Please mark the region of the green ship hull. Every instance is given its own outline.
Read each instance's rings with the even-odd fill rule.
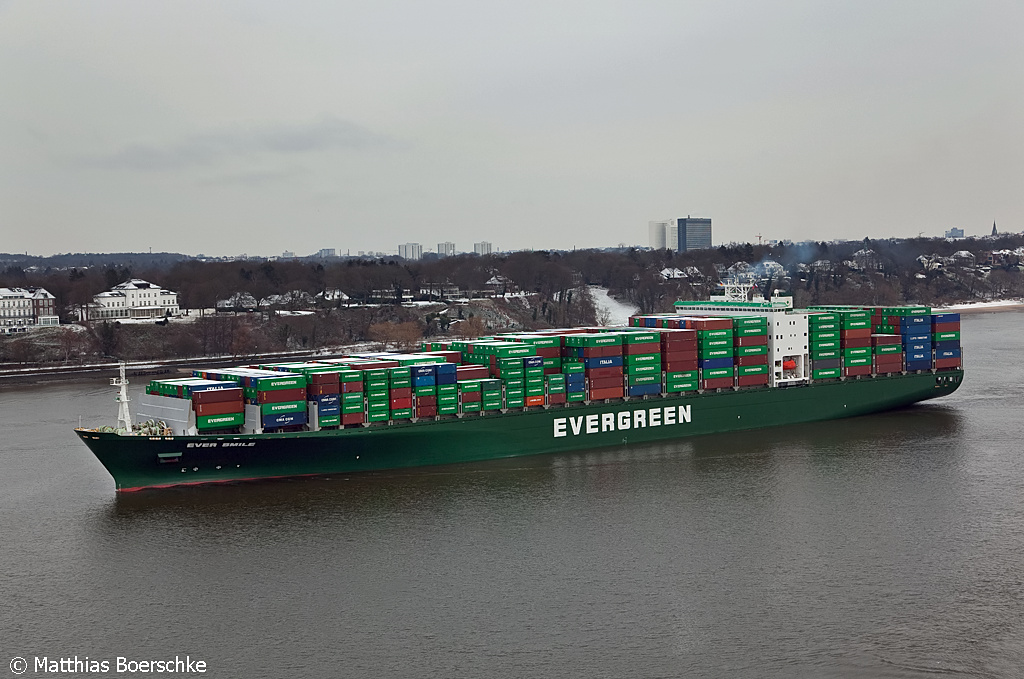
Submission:
[[[396,422],[364,427],[290,433],[154,437],[75,430],[112,476],[118,491],[267,478],[359,472],[483,461],[502,458],[629,445],[687,437],[857,416],[893,409],[953,393],[962,382],[963,370],[947,371],[850,379],[776,388],[757,388],[615,400],[501,412],[472,413],[445,419]]]

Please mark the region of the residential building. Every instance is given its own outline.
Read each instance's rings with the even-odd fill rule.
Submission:
[[[455,244],[451,242],[444,242],[438,243],[437,250],[437,254],[441,257],[449,257],[455,255]]]
[[[318,250],[317,257],[322,258],[330,258],[336,256],[336,248],[326,248]]]
[[[133,279],[115,286],[110,290],[93,296],[93,302],[88,309],[88,318],[92,320],[161,318],[179,313],[177,293],[141,279]]]
[[[0,288],[0,333],[17,332],[32,326],[54,326],[59,325],[59,318],[56,314],[54,296],[43,288],[31,287],[23,288],[15,287],[13,288]]]
[[[945,232],[945,238],[952,239],[957,239],[964,238],[965,234],[964,230],[956,227],[954,227]]]
[[[488,255],[492,254],[492,243],[484,241],[480,242],[474,243],[474,252],[479,255]]]
[[[398,255],[404,259],[413,260],[418,260],[422,258],[422,245],[418,243],[407,243],[398,245]]]

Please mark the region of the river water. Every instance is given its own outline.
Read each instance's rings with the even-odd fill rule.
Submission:
[[[113,423],[117,406],[103,381],[0,388],[0,677],[8,671],[8,658],[23,657],[36,677],[36,657],[105,660],[111,671],[80,676],[117,676],[117,660],[201,659],[214,677],[1024,677],[1024,468],[1021,433],[1024,396],[1022,313],[964,315],[966,382],[954,396],[896,412],[854,419],[616,450],[360,476],[261,482],[116,495],[110,478],[70,430],[79,423]]]

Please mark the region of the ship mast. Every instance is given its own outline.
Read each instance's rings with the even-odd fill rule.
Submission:
[[[133,426],[129,409],[129,405],[130,399],[128,395],[127,388],[129,382],[126,378],[126,363],[122,361],[119,366],[119,378],[111,378],[111,386],[119,387],[119,391],[118,395],[114,400],[119,403],[119,410],[117,424],[118,428],[122,428],[129,432],[131,431]]]

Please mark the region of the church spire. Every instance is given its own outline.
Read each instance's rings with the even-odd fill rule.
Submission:
[[[993,236],[995,236],[997,235],[996,223],[994,220],[991,234]]]

